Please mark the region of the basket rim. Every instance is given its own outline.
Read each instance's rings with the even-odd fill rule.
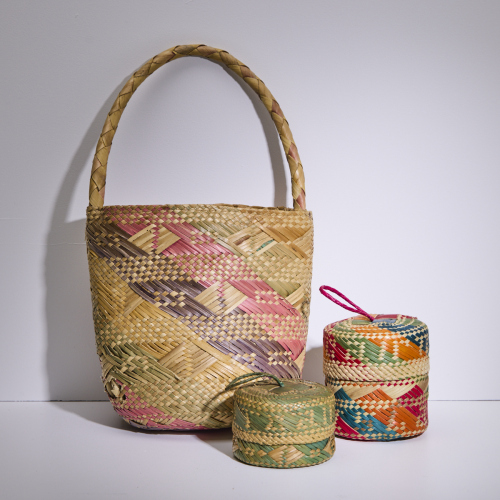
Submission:
[[[377,327],[383,326],[394,327],[404,324],[404,320],[411,319],[415,325],[424,325],[428,330],[428,325],[417,317],[401,314],[396,314],[390,315],[377,313],[373,315],[375,318]],[[374,322],[359,316],[353,316],[327,324],[324,328],[324,333],[329,333],[333,331],[343,331],[337,328],[345,327],[352,324],[352,320],[364,321],[356,325],[361,327],[372,326]],[[379,318],[382,316],[398,316],[395,318]],[[393,319],[396,321],[384,321],[384,319]],[[364,335],[371,335],[368,333],[364,333]],[[377,333],[375,334],[379,335],[381,334]]]
[[[312,396],[304,392],[298,393],[292,391],[288,392],[274,393],[270,390],[261,392],[268,387],[275,388],[279,386],[265,382],[257,383],[240,387],[235,390],[235,399],[249,397],[253,399],[282,399],[282,405],[293,404],[300,402],[315,404],[323,404],[325,400],[333,399],[333,395],[329,388],[323,384],[317,382],[300,379],[282,379],[287,382],[291,382],[300,385],[312,385],[314,390]]]
[[[110,208],[139,209],[150,209],[154,208],[156,209],[167,208],[171,209],[176,207],[187,208],[191,207],[195,208],[208,207],[212,207],[222,209],[230,209],[243,210],[289,212],[297,214],[303,214],[308,216],[312,216],[312,211],[306,210],[299,210],[287,207],[268,207],[248,205],[238,204],[216,203],[218,204],[181,204],[178,203],[174,204],[157,204],[149,205],[145,204],[113,205],[106,205],[102,207],[93,207],[92,205],[88,205],[87,210],[94,211],[104,211]]]

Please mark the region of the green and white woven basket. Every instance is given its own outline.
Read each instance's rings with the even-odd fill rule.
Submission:
[[[334,432],[335,428],[335,400],[332,390],[322,385],[297,379],[291,380],[281,379],[269,374],[249,374],[236,378],[227,388],[232,389],[254,380],[251,385],[245,385],[237,389],[234,394],[233,449],[234,455],[240,460],[248,464],[264,467],[279,468],[295,468],[315,465],[329,460],[333,455],[335,448]],[[271,381],[254,383],[256,378],[268,377]]]

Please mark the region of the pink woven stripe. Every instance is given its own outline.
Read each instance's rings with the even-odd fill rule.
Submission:
[[[306,340],[292,339],[284,339],[276,339],[278,343],[288,350],[291,354],[292,359],[295,360],[298,358],[305,348],[306,344]]]
[[[243,311],[247,313],[284,348],[291,353],[292,360],[296,360],[305,347],[307,332],[306,326],[302,317],[298,311],[264,281],[258,280],[236,281],[230,281],[230,284],[249,297],[238,307]],[[287,338],[285,333],[282,333],[287,331],[291,332],[291,337]]]
[[[160,423],[154,420],[168,420],[173,418],[160,410],[151,406],[144,400],[135,394],[128,386],[124,385],[118,380],[116,382],[120,387],[126,399],[122,402],[119,398],[109,398],[116,412],[126,420],[133,420],[135,425],[141,428],[165,430],[181,430],[185,429],[192,430],[201,430],[207,428],[197,424],[179,419],[177,419],[167,424]],[[128,408],[124,408],[123,404],[126,401]]]
[[[401,396],[396,399],[410,412],[417,417],[422,417],[424,412],[423,410],[427,410],[427,405],[415,404],[411,404],[411,403],[419,400],[425,398],[423,390],[417,385],[411,388],[408,392]]]
[[[211,254],[222,255],[233,254],[228,249],[217,243],[209,236],[203,233],[186,222],[174,224],[161,224],[181,239],[169,247],[162,252],[166,255],[195,254]]]
[[[338,416],[336,423],[336,432],[345,437],[353,438],[354,439],[365,440],[366,438],[359,433],[353,429],[343,420],[339,417]]]
[[[258,275],[235,255],[227,254],[228,255],[214,254],[203,254],[202,253],[189,255],[177,255],[173,256],[171,262],[175,264],[190,277],[205,281],[218,282],[241,279],[250,280],[258,279]]]
[[[351,367],[353,366],[357,368],[368,368],[368,366],[358,359],[351,356],[349,352],[344,349],[341,345],[333,341],[333,343],[329,338],[324,341],[324,348],[329,357],[331,361],[335,362],[339,367]]]
[[[117,226],[121,229],[126,232],[131,236],[132,236],[137,233],[143,229],[148,226],[145,224],[125,224],[117,222]]]
[[[250,314],[277,314],[281,316],[300,316],[299,312],[264,281],[260,280],[234,280],[229,283],[249,298],[238,307]]]

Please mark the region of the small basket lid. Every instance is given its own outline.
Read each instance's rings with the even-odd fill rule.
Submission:
[[[427,325],[416,318],[403,315],[373,315],[372,321],[364,316],[358,316],[327,325],[324,330],[324,372],[326,376],[343,380],[373,381],[378,380],[399,380],[411,377],[419,377],[426,376],[429,371],[429,334]]]
[[[360,315],[327,325],[324,330],[324,360],[323,369],[328,385],[333,379],[351,381],[401,380],[408,378],[415,378],[419,380],[426,377],[429,371],[429,334],[427,325],[414,317],[398,314],[369,314],[337,290],[328,286],[322,286],[319,291],[333,302],[347,310],[359,313]],[[346,303],[341,302],[332,296],[329,291],[343,299]]]
[[[332,392],[326,387],[318,383],[295,379],[280,379],[283,385],[278,385],[274,383],[264,382],[258,382],[252,385],[245,386],[240,388],[239,392],[244,394],[248,397],[253,397],[259,399],[265,399],[281,405],[294,404],[312,399],[323,398],[329,398]]]

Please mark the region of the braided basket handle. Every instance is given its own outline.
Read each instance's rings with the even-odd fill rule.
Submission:
[[[268,378],[272,380],[277,383],[279,387],[284,387],[283,382],[279,378],[274,375],[269,373],[264,373],[254,372],[252,373],[248,373],[235,378],[226,386],[225,391],[233,390],[240,386],[258,379],[264,378]]]
[[[249,68],[225,51],[200,44],[194,45],[182,45],[171,48],[157,55],[148,61],[132,75],[118,95],[106,119],[97,145],[92,167],[89,194],[90,205],[95,208],[101,208],[104,204],[107,163],[112,141],[122,114],[130,98],[144,80],[159,68],[170,61],[184,56],[196,56],[214,60],[221,62],[244,80],[257,94],[271,115],[280,136],[285,152],[291,175],[292,194],[295,209],[306,209],[305,196],[305,183],[302,164],[288,124],[279,105],[265,85]]]

